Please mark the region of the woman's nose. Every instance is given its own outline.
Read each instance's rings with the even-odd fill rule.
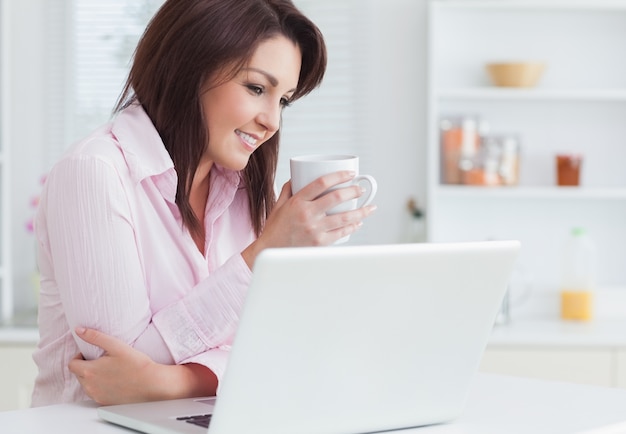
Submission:
[[[278,104],[268,104],[257,116],[258,122],[269,132],[273,134],[279,129],[280,124],[281,110],[281,106]]]

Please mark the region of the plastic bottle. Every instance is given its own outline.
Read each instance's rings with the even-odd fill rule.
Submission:
[[[585,229],[577,227],[571,230],[570,236],[564,247],[562,269],[561,292],[561,318],[568,320],[591,320],[593,316],[593,293],[595,289],[595,274],[596,260],[595,245]]]

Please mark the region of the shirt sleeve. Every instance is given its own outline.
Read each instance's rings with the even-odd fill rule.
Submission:
[[[52,266],[69,327],[83,326],[93,328],[117,337],[145,353],[158,363],[200,363],[212,369],[220,379],[225,365],[224,352],[218,349],[236,328],[242,303],[252,274],[240,254],[234,256],[189,292],[187,296],[153,315],[150,308],[149,294],[134,233],[133,222],[126,192],[116,168],[103,158],[82,156],[69,158],[58,164],[48,176],[45,201],[46,229]],[[76,341],[85,358],[92,359],[103,355],[101,350],[77,338]]]
[[[214,348],[216,343],[226,344],[231,342],[236,330],[246,291],[251,278],[251,272],[240,254],[230,259],[212,275],[212,279],[207,279],[194,288],[191,293],[183,299],[161,310],[154,315],[153,321],[166,342],[175,361],[179,363],[208,348]],[[206,285],[210,284],[220,288],[220,291],[211,291],[207,297]]]

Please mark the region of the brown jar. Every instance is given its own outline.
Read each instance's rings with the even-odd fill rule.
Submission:
[[[557,186],[578,186],[580,183],[580,174],[582,162],[582,155],[576,154],[557,154],[556,158],[557,180]]]

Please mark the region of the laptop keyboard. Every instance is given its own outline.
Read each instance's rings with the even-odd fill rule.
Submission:
[[[198,415],[181,417],[177,417],[176,419],[182,421],[200,426],[201,427],[208,428],[210,423],[211,418],[212,414],[206,414],[202,415]]]

